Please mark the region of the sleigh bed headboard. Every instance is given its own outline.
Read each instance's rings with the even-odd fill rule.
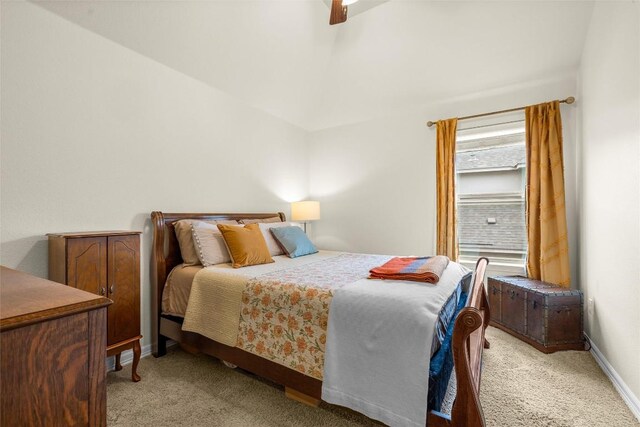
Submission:
[[[154,293],[152,297],[153,304],[153,319],[159,319],[161,313],[162,295],[167,277],[173,268],[183,262],[174,228],[174,222],[184,219],[195,219],[204,221],[219,220],[264,219],[279,216],[282,222],[286,220],[285,214],[281,212],[269,213],[164,213],[160,211],[153,211],[151,215],[153,230],[153,237],[151,259],[151,286]],[[157,334],[157,325],[153,325],[154,335]],[[157,335],[153,337],[153,342],[156,342]]]

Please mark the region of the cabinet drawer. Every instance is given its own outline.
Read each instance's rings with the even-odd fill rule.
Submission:
[[[38,425],[89,425],[89,402],[91,397],[89,387],[89,346],[87,340],[89,333],[89,318],[87,313],[77,314],[47,321],[8,331],[2,333],[0,338],[3,349],[0,363],[2,375],[2,405],[1,418],[3,426]],[[90,374],[105,376],[104,371]]]

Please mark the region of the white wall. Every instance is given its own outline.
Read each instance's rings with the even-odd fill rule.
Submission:
[[[586,329],[589,336],[620,377],[635,396],[636,406],[640,395],[640,126],[640,41],[639,23],[640,3],[612,2],[608,3],[596,3],[582,58],[579,80],[579,87],[580,173],[580,284],[586,298],[594,298],[595,306],[594,317],[588,317]]]
[[[47,277],[47,247],[45,234],[49,232],[120,229],[144,230],[142,249],[142,307],[144,343],[150,344],[149,252],[151,239],[149,215],[152,210],[177,211],[289,211],[288,201],[304,198],[308,189],[305,132],[265,113],[241,104],[225,94],[73,24],[33,4],[24,2],[2,2],[1,42],[2,54],[1,74],[2,144],[1,171],[1,264],[43,277]]]
[[[435,216],[435,130],[426,127],[425,121],[547,101],[576,94],[576,80],[571,74],[554,80],[498,89],[461,98],[430,102],[425,106],[375,120],[324,130],[311,134],[243,104],[225,94],[50,13],[31,3],[1,2],[1,98],[2,122],[0,262],[4,265],[47,277],[47,232],[126,228],[144,231],[142,249],[143,271],[142,291],[144,344],[150,343],[149,252],[151,235],[148,218],[150,210],[179,211],[288,211],[288,201],[305,198],[307,191],[322,202],[322,220],[308,226],[320,247],[333,249],[400,254],[424,254],[433,252]],[[627,11],[639,4],[597,4],[583,57],[577,105],[580,110],[581,151],[576,152],[576,106],[563,106],[567,202],[573,282],[596,300],[596,316],[587,322],[588,333],[636,395],[640,395],[639,241],[639,195],[638,14]],[[580,222],[581,264],[578,272],[578,217]],[[578,175],[576,158],[583,163]],[[461,122],[460,128],[478,123]]]
[[[505,88],[442,102],[434,102],[419,109],[388,117],[311,133],[309,150],[311,195],[321,201],[322,218],[309,229],[320,246],[331,249],[378,253],[405,254],[430,254],[435,248],[435,128],[426,127],[426,121],[503,109],[549,101],[576,94],[575,76],[568,76],[557,80]],[[575,106],[562,105],[568,224],[570,236],[570,251],[574,283],[577,276],[577,252],[575,158]],[[483,121],[461,121],[459,128],[494,122],[524,118],[520,116],[494,116]]]

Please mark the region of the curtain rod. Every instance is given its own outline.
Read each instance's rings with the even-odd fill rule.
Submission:
[[[523,110],[527,107],[521,107],[503,110],[486,113],[477,114],[458,118],[458,121],[463,120],[481,117],[493,115],[507,113]],[[572,104],[576,101],[574,97],[571,96],[567,98],[557,102],[561,103]],[[428,127],[431,127],[437,123],[437,122],[430,121],[426,123]]]
[[[493,124],[487,124],[469,127],[462,128],[458,128],[457,131],[462,131],[478,129],[488,127],[493,127],[499,125],[503,125],[517,123],[524,123],[526,119],[520,119],[522,120],[517,120],[502,122],[497,123]]]

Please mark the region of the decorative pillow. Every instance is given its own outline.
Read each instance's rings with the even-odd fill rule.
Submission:
[[[231,262],[231,260],[222,235],[216,225],[200,221],[193,221],[191,225],[192,229],[192,235],[195,249],[199,260],[202,265],[206,267],[212,265]]]
[[[260,219],[242,219],[237,221],[241,224],[245,224],[266,223],[275,223],[282,222],[280,217],[279,216],[275,216],[275,217],[264,218]]]
[[[218,228],[222,234],[230,256],[234,268],[238,268],[253,265],[270,263],[274,262],[270,255],[264,238],[258,224],[250,224],[243,227],[239,226],[226,225],[218,224]]]
[[[279,222],[277,223],[260,223],[258,224],[262,233],[268,248],[271,256],[283,255],[284,253],[283,249],[273,236],[269,230],[273,228],[278,228],[294,226],[300,226],[296,223],[290,222]]]
[[[179,245],[182,258],[185,265],[198,265],[200,262],[195,248],[191,229],[191,225],[194,221],[212,224],[237,224],[237,222],[233,220],[207,221],[202,221],[195,219],[184,219],[173,223],[176,235]]]
[[[286,254],[291,258],[317,253],[318,251],[300,227],[296,226],[289,226],[291,227],[271,228],[270,231],[279,243]]]

